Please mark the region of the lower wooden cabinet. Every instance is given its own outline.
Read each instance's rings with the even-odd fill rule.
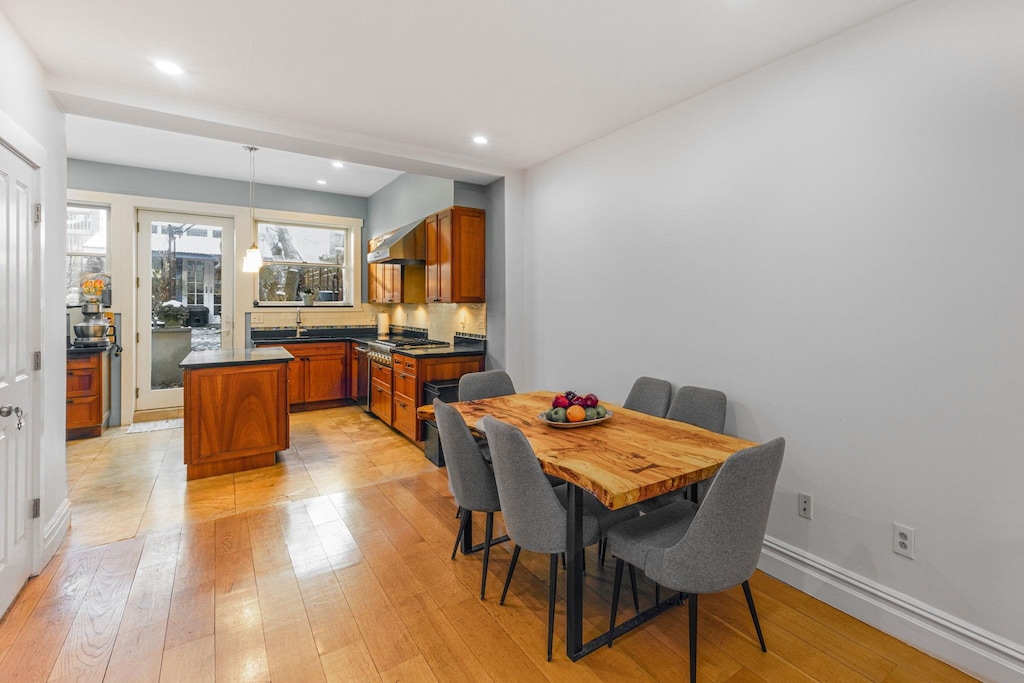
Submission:
[[[369,386],[370,396],[369,403],[372,412],[388,425],[392,425],[393,420],[392,389],[392,368],[371,361],[370,366],[370,381]]]
[[[94,353],[67,357],[66,398],[66,440],[100,436],[109,411],[109,397],[104,385],[109,378],[107,350],[98,350]]]
[[[484,366],[484,356],[418,357],[395,353],[392,356],[393,365],[392,369],[393,377],[392,410],[390,424],[398,431],[413,441],[422,441],[422,431],[420,422],[416,416],[416,410],[422,402],[424,382],[457,379],[466,373],[482,371]]]
[[[350,398],[351,394],[349,384],[349,355],[351,351],[349,342],[333,342],[317,343],[312,342],[297,344],[273,344],[285,349],[295,357],[288,364],[288,402],[294,411],[324,408]]]
[[[289,411],[285,400],[288,377],[288,362],[237,366],[204,367],[184,370],[184,396],[185,430],[184,459],[189,480],[274,465],[277,451],[288,449],[290,438]]]

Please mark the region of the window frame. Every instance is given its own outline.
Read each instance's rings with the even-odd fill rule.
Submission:
[[[341,266],[321,262],[264,260],[263,267],[274,265],[293,265],[303,267],[324,267],[339,268],[342,272],[342,301],[326,301],[314,300],[311,305],[317,307],[355,309],[360,309],[361,293],[361,282],[358,276],[362,255],[359,249],[362,221],[340,218],[338,223],[303,220],[296,220],[283,215],[270,216],[259,212],[254,219],[254,227],[257,238],[257,244],[261,244],[259,230],[262,225],[319,229],[345,233],[345,262]],[[253,275],[256,280],[255,296],[253,302],[254,308],[292,308],[303,305],[301,299],[282,301],[263,301],[259,299],[259,277],[258,273]]]

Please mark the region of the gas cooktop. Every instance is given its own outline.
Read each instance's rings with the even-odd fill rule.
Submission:
[[[445,347],[450,345],[446,342],[438,341],[423,338],[407,337],[391,337],[387,338],[379,338],[372,341],[371,343],[390,348],[439,347]]]

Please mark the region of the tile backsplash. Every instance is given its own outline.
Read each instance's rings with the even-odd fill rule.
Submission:
[[[401,304],[387,305],[363,304],[361,310],[356,311],[329,307],[300,307],[303,327],[364,326],[375,326],[378,313],[388,313],[390,325],[427,329],[429,338],[451,343],[456,333],[462,333],[486,336],[486,304]],[[296,308],[259,307],[253,310],[252,329],[289,327],[294,326],[296,318]]]

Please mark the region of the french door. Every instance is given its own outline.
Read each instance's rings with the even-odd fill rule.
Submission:
[[[0,617],[5,612],[30,575],[33,549],[33,529],[31,512],[33,451],[31,442],[37,416],[31,414],[33,405],[33,357],[37,336],[34,326],[39,313],[37,284],[38,277],[33,271],[35,248],[33,242],[32,207],[37,200],[38,172],[8,149],[0,139]]]
[[[232,268],[224,269],[224,239],[230,240],[233,233],[233,219],[224,217],[149,211],[138,211],[138,290],[137,327],[138,335],[136,411],[180,407],[183,403],[183,376],[178,364],[191,350],[211,350],[230,346],[231,332],[230,288]],[[176,309],[183,313],[182,320],[166,313]]]

